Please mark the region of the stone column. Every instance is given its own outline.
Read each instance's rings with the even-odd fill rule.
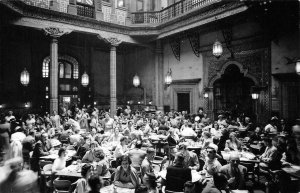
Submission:
[[[46,35],[50,35],[51,36],[50,49],[50,95],[50,114],[54,111],[58,112],[58,38],[63,35],[71,32],[71,30],[64,30],[57,28],[53,27],[49,27],[44,29]]]
[[[57,113],[58,111],[58,42],[57,38],[53,37],[51,40],[50,47],[50,112],[56,111]]]
[[[158,40],[156,41],[155,58],[155,104],[157,107],[157,109],[162,111],[163,109],[163,91],[164,93],[163,86],[164,82],[163,81],[163,52],[161,42],[162,41]]]
[[[105,38],[105,41],[109,43],[111,47],[110,48],[110,109],[111,117],[115,117],[113,116],[116,115],[117,103],[117,86],[116,67],[116,63],[117,59],[116,50],[117,47],[121,42],[122,41],[116,38],[112,37],[113,38]]]

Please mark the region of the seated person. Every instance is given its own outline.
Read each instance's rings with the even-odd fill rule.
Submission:
[[[204,189],[203,189],[202,193],[221,193],[223,189],[227,193],[231,192],[228,186],[227,178],[226,178],[225,174],[218,172],[213,175],[213,180],[208,182],[208,183]]]
[[[178,192],[182,191],[184,189],[184,185],[187,181],[191,181],[192,179],[191,169],[189,168],[184,167],[184,156],[183,154],[179,154],[175,159],[174,166],[171,166],[167,167],[166,179],[162,181],[163,185],[164,183],[166,187],[165,189],[168,190]]]
[[[82,159],[82,162],[85,163],[91,163],[96,159],[95,154],[95,150],[98,146],[98,143],[96,142],[91,142],[90,145],[90,150],[86,152]]]
[[[108,141],[114,143],[114,144],[118,144],[120,141],[120,139],[124,136],[119,132],[119,128],[116,127],[114,130],[114,133],[109,137]]]
[[[85,193],[89,191],[88,180],[91,175],[91,173],[93,169],[92,165],[90,164],[84,164],[81,169],[81,174],[82,178],[78,179],[76,182],[76,187],[74,192],[77,193]]]
[[[199,162],[197,154],[191,151],[188,151],[187,149],[187,145],[186,143],[182,143],[180,144],[179,145],[179,151],[176,155],[175,157],[177,157],[179,155],[183,155],[184,157],[184,159],[183,164],[184,168],[189,168],[193,170],[198,170],[199,168]]]
[[[64,148],[60,148],[58,152],[58,155],[59,157],[55,159],[53,164],[52,167],[52,172],[56,172],[65,168],[66,166],[66,149]]]
[[[195,138],[197,135],[195,131],[194,131],[192,127],[192,123],[188,123],[188,126],[183,128],[183,130],[181,132],[181,136],[185,138]]]
[[[95,149],[95,158],[97,159],[93,160],[96,162],[96,169],[97,173],[99,176],[100,177],[105,177],[110,178],[111,174],[109,170],[108,171],[109,167],[109,162],[107,160],[103,150],[99,147]]]
[[[153,159],[154,161],[155,153],[155,149],[153,148],[148,148],[146,152],[147,154],[145,158],[142,163],[141,168],[141,175],[143,183],[148,187],[147,184],[148,186],[149,178],[149,174],[154,174],[154,169],[152,165]]]
[[[147,190],[149,189],[144,185],[141,185],[136,188],[134,193],[151,193]]]
[[[135,148],[128,151],[127,153],[129,157],[132,162],[131,166],[135,168],[138,171],[140,171],[140,169],[142,162],[144,159],[147,153],[143,150],[141,150],[142,144],[142,142],[141,141],[137,141],[135,145]]]
[[[261,172],[266,173],[266,172],[268,169],[275,170],[280,169],[281,165],[280,159],[281,161],[282,156],[277,149],[273,144],[271,139],[269,138],[264,138],[263,141],[266,147],[265,152],[259,157],[262,162],[259,163],[261,171]],[[274,142],[275,144],[275,141]]]
[[[102,186],[102,182],[101,182],[99,177],[97,175],[93,175],[88,179],[88,183],[89,185],[91,190],[87,193],[99,193]]]
[[[128,145],[127,147],[128,142],[128,138],[124,136],[120,139],[120,144],[117,145],[115,150],[114,153],[114,157],[117,159],[125,154],[128,150]]]
[[[256,142],[261,141],[261,131],[260,127],[256,127],[254,133],[251,135],[250,136],[249,142],[252,143]]]
[[[221,173],[225,174],[226,178],[227,176],[229,187],[232,189],[237,189],[241,190],[245,189],[245,181],[244,177],[246,172],[247,172],[247,168],[239,164],[240,162],[239,154],[236,152],[232,152],[230,155],[230,163],[221,167],[220,170]]]
[[[129,157],[130,156],[124,155],[120,157],[121,165],[122,166],[118,166],[115,173],[114,184],[115,186],[124,188],[135,189],[140,183],[139,178],[135,169],[131,166],[130,167],[131,161]]]
[[[236,150],[241,150],[242,146],[242,143],[237,139],[236,134],[235,132],[231,132],[229,136],[229,140],[226,141],[226,143],[225,148],[229,148],[227,149],[238,151]]]
[[[215,173],[219,172],[219,171],[222,166],[219,162],[216,157],[216,150],[214,148],[210,147],[209,147],[206,149],[207,153],[207,159],[206,157],[205,163],[203,167],[203,173],[204,171],[207,177],[212,177]]]

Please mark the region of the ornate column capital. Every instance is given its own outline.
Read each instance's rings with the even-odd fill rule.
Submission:
[[[104,38],[104,40],[112,46],[115,47],[119,46],[122,42],[123,41],[115,37],[107,37],[109,38]]]
[[[63,29],[55,27],[47,27],[42,29],[44,30],[44,31],[46,35],[48,35],[52,37],[57,38],[61,37],[63,35],[68,34],[72,32],[72,30],[68,29]]]

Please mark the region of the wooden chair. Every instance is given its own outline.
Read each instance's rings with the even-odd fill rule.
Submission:
[[[163,166],[167,161],[166,157],[155,156],[153,162],[154,165],[158,165],[159,167],[159,171],[161,171],[163,167]]]
[[[59,180],[57,179],[53,181],[54,191],[56,193],[69,193],[69,189],[71,185],[71,182],[68,180]]]

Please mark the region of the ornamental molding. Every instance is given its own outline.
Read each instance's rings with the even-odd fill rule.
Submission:
[[[48,35],[52,37],[57,38],[61,37],[63,35],[68,34],[72,32],[72,30],[67,29],[63,29],[55,27],[47,27],[42,29],[44,30],[44,31],[46,35]]]
[[[100,39],[103,39],[107,44],[108,42],[111,46],[116,47],[120,45],[123,41],[120,39],[116,37],[104,37],[103,35],[99,34],[96,36]]]
[[[120,45],[122,42],[123,41],[115,37],[111,37],[103,39],[112,46],[116,47]]]

